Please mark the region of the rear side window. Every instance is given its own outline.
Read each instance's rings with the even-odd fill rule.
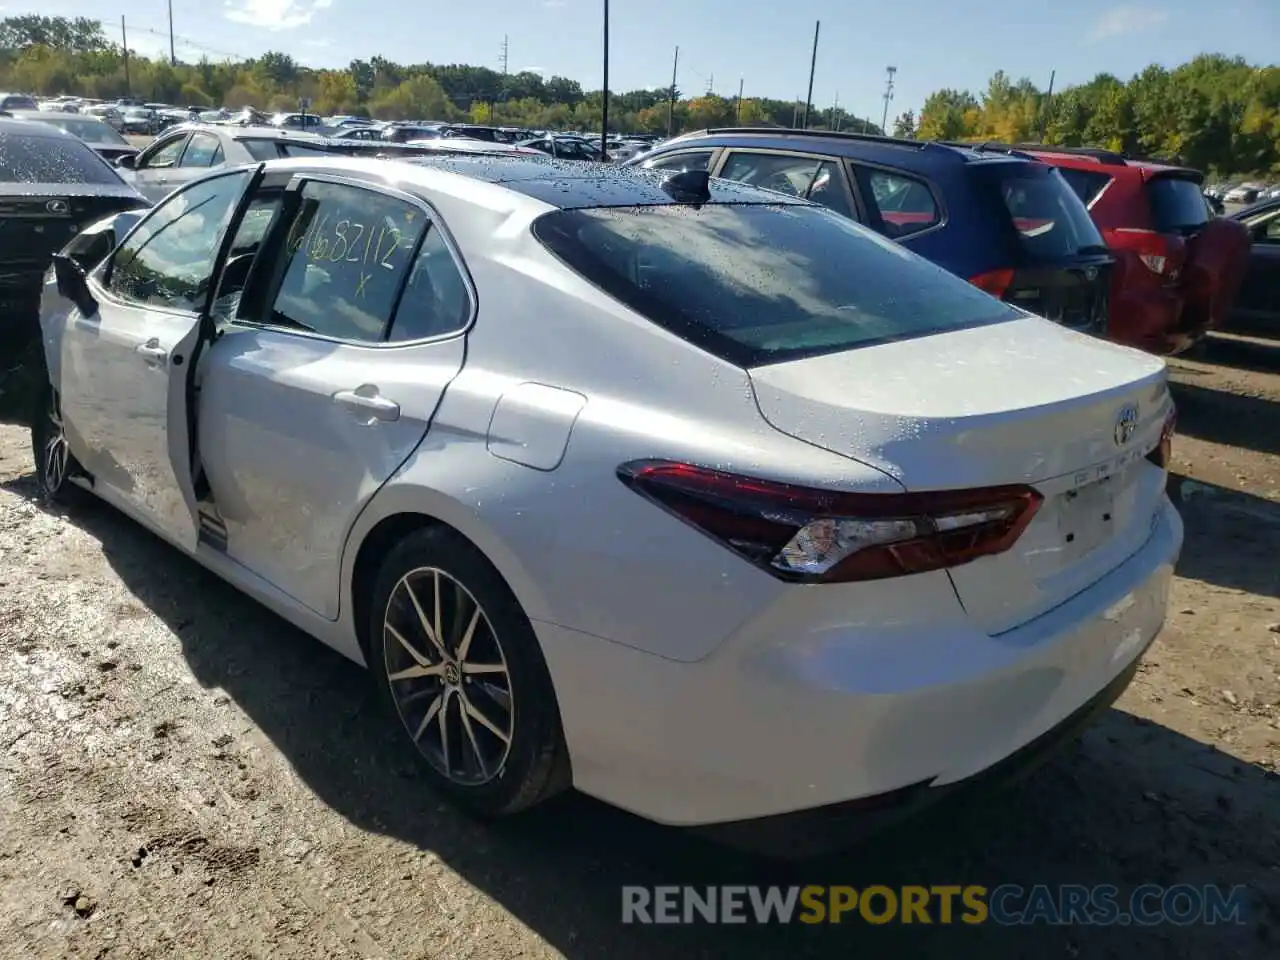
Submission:
[[[124,181],[91,148],[71,135],[37,136],[3,133],[0,137],[0,182],[9,183],[85,184],[118,186]]]
[[[886,235],[893,238],[902,238],[929,228],[940,222],[941,216],[932,192],[926,184],[913,178],[878,170],[864,170],[860,175],[864,181],[864,201],[878,211]]]
[[[253,158],[258,161],[266,161],[280,158],[283,154],[278,148],[276,140],[257,139],[241,140],[241,143]]]
[[[1109,175],[1095,171],[1082,170],[1073,168],[1059,167],[1057,171],[1086,206],[1092,203],[1113,178]]]
[[[652,322],[727,361],[745,367],[783,361],[1019,317],[1021,313],[927,261],[829,211],[813,206],[785,203],[774,205],[714,204],[697,209],[681,205],[563,210],[542,215],[533,225],[536,238],[570,268]]]
[[[1184,233],[1193,232],[1203,226],[1209,219],[1209,212],[1198,184],[1192,180],[1170,177],[1159,177],[1147,183],[1146,188],[1154,229],[1159,232],[1172,233]]]
[[[1060,261],[1085,253],[1105,252],[1104,240],[1080,199],[1055,168],[1029,162],[993,164],[982,171],[992,179],[992,185],[998,192],[1019,239],[1024,258],[1033,261]]]
[[[345,340],[377,342],[384,340],[408,267],[425,225],[421,210],[399,199],[359,187],[315,181],[306,184],[288,229],[281,283],[274,303],[271,322]]]

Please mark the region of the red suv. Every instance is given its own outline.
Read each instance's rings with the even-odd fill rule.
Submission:
[[[1112,275],[1108,338],[1156,353],[1178,353],[1192,346],[1205,332],[1225,321],[1241,286],[1251,247],[1247,231],[1239,223],[1214,216],[1202,193],[1203,174],[1197,170],[1130,159],[1121,154],[1104,150],[1027,144],[1010,146],[989,144],[989,148],[1018,150],[1057,168],[1085,204],[1116,260]]]

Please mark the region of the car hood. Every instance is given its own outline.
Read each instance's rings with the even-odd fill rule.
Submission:
[[[118,184],[52,183],[0,183],[0,197],[65,197],[69,196],[82,197],[117,197],[143,200],[142,196],[129,184],[122,182]]]

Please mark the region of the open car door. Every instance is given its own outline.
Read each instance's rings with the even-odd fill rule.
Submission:
[[[226,235],[253,183],[262,174],[260,168],[238,170],[201,180],[172,195],[141,220],[97,270],[85,277],[67,258],[59,258],[60,288],[76,305],[64,322],[61,347],[60,405],[69,445],[98,493],[183,548],[195,550],[198,529],[193,456],[193,376],[203,346],[213,334],[208,302],[225,259]]]

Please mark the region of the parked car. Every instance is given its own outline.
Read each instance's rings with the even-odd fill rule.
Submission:
[[[39,109],[39,105],[35,98],[24,94],[0,93],[0,111],[29,110],[35,111]]]
[[[443,138],[408,141],[406,145],[434,153],[459,153],[472,154],[476,153],[506,155],[514,154],[541,155],[539,151],[511,144],[460,137],[447,137]]]
[[[1236,222],[1217,219],[1201,193],[1203,174],[1193,169],[1130,159],[1114,151],[1028,144],[986,145],[980,149],[1017,149],[1057,168],[1084,202],[1117,261],[1113,274],[1108,334],[1112,339],[1158,353],[1180,353],[1195,344],[1207,331],[1225,322],[1240,288],[1248,256],[1248,238]]]
[[[570,136],[549,135],[522,141],[517,145],[523,148],[535,150],[554,158],[581,161],[600,162],[602,158],[598,147],[583,138]]]
[[[270,122],[271,126],[287,129],[309,131],[317,130],[324,126],[324,119],[318,115],[297,113],[281,113],[275,115]]]
[[[840,803],[909,809],[1001,764],[1025,765],[1121,693],[1162,623],[1183,527],[1165,492],[1171,406],[1164,363],[1031,317],[817,205],[694,173],[675,176],[526,157],[454,157],[403,162],[293,159],[212,174],[167,198],[88,271],[62,256],[42,307],[47,380],[32,435],[40,491],[54,500],[86,488],[373,673],[401,740],[440,791],[479,815],[509,815],[570,785],[665,824],[721,825]]]
[[[376,156],[381,155],[421,154],[423,149],[405,144],[325,137],[310,133],[273,127],[185,124],[167,130],[135,157],[124,157],[118,163],[139,190],[153,202],[163,198],[179,186],[197,179],[216,169],[229,165],[251,164],[281,157],[338,154]]]
[[[28,389],[32,352],[38,345],[38,307],[43,278],[54,253],[81,230],[113,212],[137,209],[147,204],[84,142],[52,125],[25,120],[0,118],[0,416],[15,417]]]
[[[704,169],[718,176],[809,199],[875,230],[1001,299],[1072,328],[1100,335],[1105,331],[1111,257],[1082,203],[1055,171],[1029,158],[980,151],[965,147],[856,134],[758,128],[701,131],[671,139],[628,163],[648,169],[683,170]]]
[[[124,156],[137,154],[139,150],[128,142],[123,136],[101,119],[85,114],[72,114],[42,111],[15,111],[12,116],[53,126],[75,136],[86,143],[107,161],[114,162]]]
[[[1233,312],[1233,320],[1237,326],[1260,328],[1274,335],[1280,334],[1280,198],[1266,201],[1233,214],[1232,218],[1247,230],[1251,243],[1250,259],[1241,291]]]
[[[143,106],[126,106],[121,109],[121,133],[145,136],[153,136],[160,132],[164,125],[159,116],[155,111]]]
[[[118,106],[111,104],[95,104],[84,109],[82,113],[86,115],[96,117],[106,123],[118,132],[123,128],[123,114]]]
[[[403,143],[413,140],[420,140],[441,138],[446,136],[447,124],[430,124],[400,123],[389,124],[381,129],[381,137],[388,142]]]
[[[1265,188],[1257,185],[1246,184],[1235,187],[1227,191],[1223,199],[1226,203],[1241,204],[1251,204],[1257,201],[1259,193]]]

